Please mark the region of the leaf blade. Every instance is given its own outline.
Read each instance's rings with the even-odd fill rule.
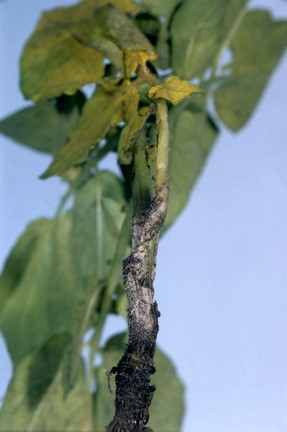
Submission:
[[[6,263],[0,279],[0,325],[12,359],[15,365],[26,355],[39,347],[55,334],[64,333],[74,335],[78,328],[90,290],[99,291],[103,288],[102,280],[107,277],[110,271],[118,237],[125,214],[126,199],[123,186],[116,176],[110,173],[104,172],[89,180],[77,193],[73,210],[54,220],[41,219],[31,223],[12,251]],[[96,237],[98,224],[101,228],[100,238]],[[101,256],[101,264],[95,261]],[[95,236],[90,234],[96,232]]]
[[[74,128],[77,123],[79,116],[78,108],[74,107],[70,113],[66,114],[62,114],[57,111],[55,106],[48,102],[41,102],[31,107],[26,108],[11,115],[0,121],[0,132],[11,138],[21,144],[28,147],[44,153],[55,155],[64,143],[70,130]]]
[[[202,93],[202,90],[196,85],[189,83],[188,81],[182,80],[175,76],[171,76],[162,84],[155,86],[151,87],[149,91],[149,98],[163,98],[169,101],[174,105],[176,105],[184,99],[189,97],[196,93]]]
[[[25,432],[33,432],[53,430],[88,431],[92,430],[92,421],[90,408],[91,404],[91,396],[82,379],[78,379],[77,384],[67,397],[64,397],[63,376],[64,371],[63,356],[69,339],[68,335],[60,334],[51,339],[37,351],[28,355],[17,365],[12,378],[9,384],[7,392],[0,414],[0,430],[18,431]]]
[[[247,13],[239,28],[231,42],[231,47],[235,52],[234,68],[232,73],[215,92],[215,104],[219,116],[231,130],[237,131],[246,124],[253,112],[260,98],[266,84],[272,72],[284,51],[286,46],[287,32],[287,21],[277,22],[272,19],[267,11],[254,10]]]
[[[209,0],[195,0],[184,2],[176,12],[171,25],[172,48],[172,66],[175,73],[182,79],[191,79],[195,77],[202,77],[207,69],[212,66],[218,55],[218,54],[229,38],[233,27],[238,17],[245,8],[249,0],[223,0],[219,1]]]
[[[97,143],[104,138],[110,127],[114,126],[122,121],[126,121],[137,109],[139,98],[136,88],[127,81],[126,81],[112,92],[108,92],[102,87],[97,87],[93,96],[85,105],[83,113],[77,126],[70,134],[68,143],[58,151],[55,159],[41,177],[44,179],[53,175],[61,175],[70,167],[85,160],[89,151],[96,146]]]

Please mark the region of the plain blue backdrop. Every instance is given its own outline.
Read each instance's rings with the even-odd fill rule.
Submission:
[[[179,374],[185,382],[186,410],[183,432],[287,432],[287,339],[287,263],[287,192],[286,91],[287,59],[286,54],[271,78],[257,110],[246,127],[236,136],[222,127],[222,133],[193,192],[188,206],[160,243],[155,287],[157,300],[161,311],[159,344],[173,360]],[[53,216],[60,196],[65,192],[65,186],[57,179],[37,180],[50,162],[49,157],[28,150],[0,135],[1,171],[0,262],[3,267],[5,258],[28,222],[41,216]],[[31,33],[43,9],[72,4],[69,0],[7,0],[1,2],[0,118],[30,103],[23,100],[18,87],[19,76],[18,65],[23,44]],[[0,346],[0,398],[4,394],[11,375],[11,365],[3,340]],[[251,1],[250,7],[265,7],[271,10],[277,18],[287,17],[287,3],[282,0]],[[105,337],[112,332],[125,328],[124,320],[114,318],[109,321],[105,330]],[[110,158],[108,164],[116,162]]]

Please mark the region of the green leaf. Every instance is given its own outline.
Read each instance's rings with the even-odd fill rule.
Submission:
[[[5,338],[9,352],[14,363],[19,362],[28,353],[38,348],[53,335],[60,333],[67,333],[74,335],[79,326],[81,317],[85,314],[86,300],[91,291],[101,290],[104,284],[99,281],[108,276],[116,246],[117,238],[124,216],[125,205],[124,188],[117,178],[112,173],[99,173],[91,179],[77,192],[74,209],[64,216],[50,221],[41,219],[31,223],[12,251],[6,263],[0,279],[0,326]]]
[[[152,384],[156,384],[156,391],[153,398],[150,411],[150,425],[155,431],[160,432],[172,431],[175,432],[179,431],[184,411],[183,393],[184,391],[183,387],[170,360],[157,348],[155,356],[155,366],[157,370],[156,374],[152,376]],[[114,336],[107,342],[103,350],[104,362],[96,369],[96,373],[98,388],[94,400],[94,425],[96,430],[102,431],[112,418],[114,413],[114,405],[113,394],[109,391],[108,384],[108,371],[118,363],[123,353],[127,339],[126,333],[122,333]],[[113,375],[110,375],[111,392],[114,392]]]
[[[143,0],[143,2],[149,9],[153,14],[159,16],[159,17],[164,16],[170,14],[177,4],[180,3],[180,0]]]
[[[180,78],[189,80],[195,77],[202,77],[207,68],[216,66],[214,62],[222,49],[229,41],[232,34],[237,27],[243,15],[248,0],[194,0],[183,2],[182,6],[176,11],[171,27],[172,45],[172,66],[174,71]]]
[[[199,100],[199,105],[189,102],[173,108],[169,111],[170,135],[170,146],[171,148],[169,156],[169,186],[170,190],[168,210],[164,226],[166,229],[171,225],[186,205],[191,191],[205,163],[207,157],[213,145],[217,135],[217,130],[202,107],[204,102]]]
[[[238,131],[249,119],[253,112],[259,100],[268,80],[284,51],[286,47],[287,33],[287,21],[274,21],[266,11],[255,10],[248,13],[245,17],[231,42],[231,47],[234,52],[234,63],[232,75],[228,76],[224,81],[222,86],[215,91],[215,102],[218,115],[227,126],[234,131]]]
[[[48,102],[41,102],[31,107],[26,108],[11,115],[0,121],[0,132],[8,136],[14,140],[28,147],[44,153],[56,154],[64,143],[70,130],[74,128],[77,123],[79,116],[79,110],[76,106],[68,113],[60,113],[52,103]]]
[[[0,300],[1,307],[0,326],[6,340],[7,346],[13,362],[17,362],[27,354],[41,345],[54,334],[62,332],[73,333],[78,321],[77,308],[84,299],[85,291],[83,286],[77,275],[73,270],[73,264],[70,252],[71,218],[67,215],[57,220],[50,221],[43,219],[38,220],[29,225],[26,231],[17,244],[8,259],[0,280],[1,289]]]
[[[119,142],[118,147],[118,157],[119,163],[124,165],[128,165],[132,162],[133,156],[133,152],[135,144],[139,136],[141,131],[144,126],[154,107],[154,103],[149,106],[142,109],[131,117],[127,124],[123,129],[121,133]]]
[[[184,387],[176,372],[175,368],[170,359],[157,347],[154,360],[157,372],[152,379],[152,383],[156,385],[156,391],[153,398],[150,410],[150,427],[154,430],[160,432],[172,431],[176,432],[181,430],[181,425],[184,412]]]
[[[91,404],[91,395],[82,378],[78,379],[77,383],[73,390],[65,397],[63,382],[64,369],[63,358],[65,350],[70,341],[70,337],[65,334],[60,334],[53,337],[34,353],[27,355],[17,366],[8,388],[7,393],[0,414],[0,431],[30,432],[49,431],[92,431]]]
[[[195,93],[202,93],[202,91],[197,85],[191,84],[187,81],[181,80],[175,76],[171,76],[162,84],[155,86],[151,87],[149,91],[149,98],[163,98],[169,101],[174,105],[178,104],[182,100],[189,97]]]
[[[121,85],[114,87],[114,91],[107,91],[101,86],[97,87],[92,98],[84,105],[83,113],[77,126],[71,133],[65,146],[61,148],[53,162],[41,177],[46,178],[53,175],[62,175],[67,169],[76,164],[85,161],[89,151],[95,148],[98,142],[104,138],[109,129],[122,121],[126,121],[137,111],[139,98],[137,90],[129,81],[125,80]]]
[[[73,227],[72,230],[71,245],[73,256],[73,265],[83,282],[86,283],[92,278],[97,277],[100,281],[107,277],[111,268],[111,263],[114,256],[116,245],[125,215],[127,202],[125,196],[125,190],[123,185],[114,174],[107,172],[102,172],[87,182],[76,195],[72,218]]]

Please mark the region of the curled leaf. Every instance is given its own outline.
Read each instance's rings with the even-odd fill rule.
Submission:
[[[125,50],[124,53],[124,62],[125,76],[128,78],[134,73],[139,65],[143,65],[149,60],[154,60],[157,56],[157,54],[153,53],[149,53],[145,51],[133,51]]]
[[[174,105],[178,104],[182,100],[191,96],[195,93],[202,93],[202,91],[199,87],[184,80],[180,80],[177,76],[171,76],[162,84],[152,87],[149,91],[149,97],[158,99],[159,98],[163,98],[169,101]]]
[[[133,149],[136,141],[146,121],[150,115],[154,106],[153,104],[149,107],[143,108],[139,113],[135,113],[131,118],[127,125],[123,128],[120,138],[118,148],[118,153],[119,163],[123,165],[128,165],[132,162],[133,154]]]

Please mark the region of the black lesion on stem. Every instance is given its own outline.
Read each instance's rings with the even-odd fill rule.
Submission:
[[[153,300],[153,282],[155,271],[155,258],[160,228],[164,219],[161,209],[161,203],[153,201],[148,209],[142,215],[133,217],[132,240],[132,254],[123,261],[123,274],[125,287],[129,300],[128,320],[129,340],[125,353],[116,368],[116,388],[115,415],[113,420],[107,427],[107,432],[151,432],[152,430],[146,426],[149,418],[149,409],[156,386],[151,385],[150,378],[156,371],[153,360],[155,352],[158,329],[158,319],[160,315],[157,305]]]

